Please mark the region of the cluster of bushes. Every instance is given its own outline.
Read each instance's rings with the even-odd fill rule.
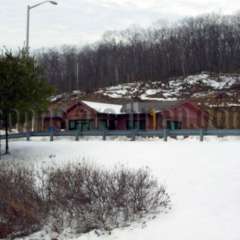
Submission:
[[[50,225],[54,231],[60,232],[66,227],[70,227],[79,233],[85,233],[95,229],[99,229],[110,230],[117,227],[121,227],[130,222],[145,216],[149,213],[158,211],[161,208],[167,208],[170,201],[169,197],[164,187],[159,185],[156,179],[152,177],[147,169],[133,170],[121,169],[110,172],[90,167],[86,165],[73,166],[62,169],[49,170],[37,177],[34,171],[20,168],[4,167],[0,168],[0,238],[8,236],[18,236],[27,235],[35,231],[39,230],[45,225]]]

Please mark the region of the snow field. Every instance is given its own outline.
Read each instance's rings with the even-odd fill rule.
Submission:
[[[235,138],[229,138],[221,139],[211,138],[204,142],[199,142],[199,139],[177,140],[164,141],[154,139],[147,141],[109,141],[94,140],[88,141],[84,140],[77,142],[66,140],[60,140],[53,142],[36,140],[29,142],[17,141],[11,142],[11,155],[4,161],[12,161],[33,166],[37,169],[42,167],[57,166],[61,167],[69,163],[73,164],[83,160],[91,164],[110,169],[122,165],[131,168],[149,167],[154,175],[158,177],[160,183],[165,184],[172,200],[172,209],[167,213],[161,215],[145,224],[134,224],[128,228],[114,230],[110,235],[97,236],[95,232],[79,236],[73,236],[69,233],[62,234],[58,239],[91,240],[101,239],[114,240],[130,240],[134,239],[143,240],[147,239],[182,240],[227,240],[240,240],[240,234],[240,172],[239,141]],[[50,235],[43,232],[27,239],[49,239]]]

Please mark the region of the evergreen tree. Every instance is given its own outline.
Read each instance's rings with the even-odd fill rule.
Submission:
[[[18,112],[30,111],[33,112],[40,111],[46,109],[48,103],[48,99],[51,94],[53,94],[53,88],[45,81],[43,77],[42,70],[36,62],[34,58],[27,55],[25,51],[19,51],[16,55],[11,52],[6,50],[0,55],[0,108],[1,118],[5,128],[5,137],[6,141],[5,152],[7,155],[9,152],[9,145],[8,141],[9,123],[10,119],[9,118],[11,111]]]

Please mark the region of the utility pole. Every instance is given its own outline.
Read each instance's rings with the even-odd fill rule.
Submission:
[[[80,87],[79,84],[79,64],[77,61],[76,68],[76,77],[77,85],[77,89],[78,91]]]

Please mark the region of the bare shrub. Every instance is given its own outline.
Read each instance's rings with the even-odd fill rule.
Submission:
[[[43,210],[44,208],[44,204],[37,191],[35,187],[35,179],[32,171],[26,169],[20,168],[15,168],[8,166],[1,166],[0,171],[0,236],[1,238],[5,237],[10,234],[15,235],[23,235],[31,233],[41,228],[43,220],[45,214]]]
[[[87,232],[93,229],[109,229],[124,225],[124,223],[135,220],[137,218],[142,217],[148,213],[153,211],[157,211],[160,207],[166,208],[169,203],[169,197],[164,187],[159,185],[156,179],[151,176],[150,172],[146,169],[136,170],[119,169],[111,172],[100,170],[96,168],[92,168],[85,165],[74,166],[64,169],[50,172],[49,176],[47,189],[52,211],[52,216],[59,216],[59,211],[71,221],[71,225],[75,224],[76,229],[80,232]]]

